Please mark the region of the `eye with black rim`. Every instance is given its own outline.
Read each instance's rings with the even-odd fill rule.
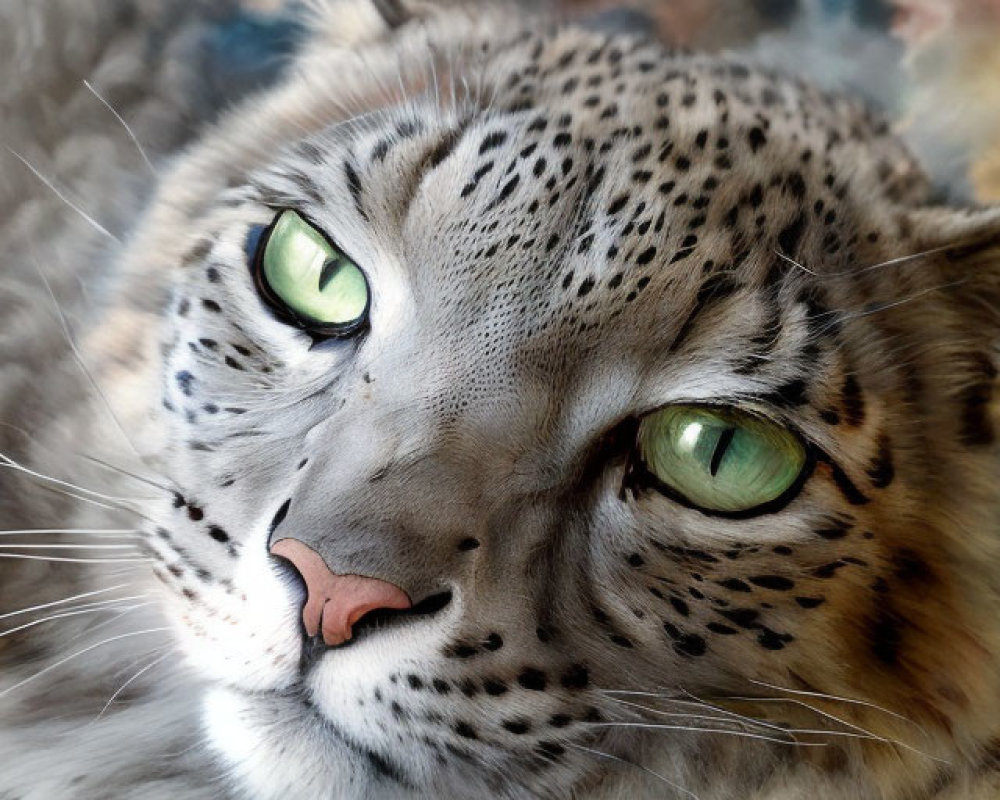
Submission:
[[[674,500],[709,515],[745,518],[778,511],[794,499],[810,475],[815,463],[815,455],[798,434],[773,421],[737,408],[679,404],[665,407],[644,417],[638,424],[634,466],[641,481]]]
[[[346,338],[356,335],[367,327],[371,300],[371,292],[366,276],[357,264],[315,226],[292,209],[280,212],[272,224],[265,228],[258,226],[251,228],[247,240],[247,253],[256,288],[263,299],[279,318],[302,329],[318,338]]]

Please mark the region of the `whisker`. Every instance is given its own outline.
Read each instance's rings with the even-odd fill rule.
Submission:
[[[120,240],[77,205],[72,202],[54,183],[44,175],[24,157],[5,144],[5,149],[26,167],[54,194],[98,232],[116,243],[121,244]]]
[[[127,511],[149,521],[149,518],[132,509],[123,508],[96,500],[92,498],[56,487],[40,483],[35,484],[42,490],[51,492],[58,495],[68,497],[93,506],[105,509],[109,511]]]
[[[615,703],[647,712],[660,716],[671,718],[683,718],[708,721],[719,721],[746,726],[754,726],[774,730],[781,733],[787,733],[787,729],[780,726],[756,720],[731,712],[723,713],[719,716],[702,715],[686,712],[669,712],[645,706],[641,704],[615,698],[609,698]]]
[[[0,530],[0,537],[20,535],[66,535],[70,534],[89,535],[100,537],[115,538],[137,537],[141,532],[137,529],[12,529],[8,530]]]
[[[142,595],[132,598],[124,598],[120,600],[106,601],[102,604],[86,604],[90,607],[83,607],[65,610],[41,619],[31,621],[0,632],[0,638],[5,637],[36,626],[61,619],[104,611],[110,611],[117,612],[123,610],[129,610],[140,607],[149,603],[130,606],[126,609],[122,609],[112,604],[132,599],[142,598],[148,595]]]
[[[785,732],[789,729],[781,726],[755,719],[715,705],[707,702],[691,693],[686,690],[682,690],[685,695],[690,698],[690,702],[700,706],[712,709],[724,715],[730,715],[740,720],[751,722],[756,725]],[[679,701],[683,703],[689,701]]]
[[[851,269],[825,273],[818,273],[809,269],[778,250],[773,251],[778,257],[814,277],[825,278],[854,276],[880,269],[906,263],[929,256],[955,249],[956,245],[949,244],[907,255],[893,258],[879,263]]]
[[[750,696],[741,697],[739,696],[730,696],[723,699],[739,702],[763,703],[774,702],[783,703],[800,707],[811,711],[819,716],[844,726],[848,728],[870,736],[873,738],[883,738],[855,724],[849,722],[821,709],[816,708],[796,699],[788,698],[761,698]]]
[[[135,550],[137,545],[131,544],[36,544],[14,543],[5,543],[0,546],[0,553],[4,550],[124,550]]]
[[[42,481],[38,485],[42,487],[61,494],[104,509],[125,511],[153,523],[149,517],[126,503],[133,502],[138,502],[141,498],[117,498],[84,488],[62,480],[33,471],[17,463],[4,454],[0,453],[0,468],[11,469],[37,481]],[[69,487],[75,491],[70,491],[58,487]],[[94,498],[102,498],[108,502],[103,502]],[[46,484],[56,484],[51,486]]]
[[[155,559],[145,558],[118,558],[96,559],[75,558],[46,556],[39,556],[24,554],[16,554],[0,553],[0,558],[5,559],[69,563],[92,564],[133,563],[153,563]]]
[[[604,722],[582,723],[594,727],[611,727],[638,728],[656,730],[690,732],[726,735],[771,742],[790,746],[803,747],[822,747],[829,746],[825,743],[815,743],[799,742],[793,738],[785,739],[742,731],[692,726],[672,725],[655,723],[629,722]]]
[[[166,632],[170,630],[170,627],[161,626],[117,635],[88,646],[47,666],[30,676],[18,682],[4,690],[0,691],[0,699],[16,690],[32,682],[72,660],[103,646],[132,637]]]
[[[156,658],[149,664],[138,671],[130,678],[123,683],[111,696],[97,716],[90,724],[93,724],[99,721],[125,689],[147,672],[164,661],[173,651],[164,654]]]
[[[754,679],[747,679],[751,683],[772,690],[794,695],[835,701],[846,704],[855,705],[879,711],[900,720],[912,723],[912,721],[903,715],[870,702],[828,694],[817,692],[787,688]]]
[[[130,477],[138,481],[159,489],[169,494],[173,494],[174,490],[147,477],[144,477],[95,457],[87,454],[77,453],[80,457],[108,470]]]
[[[71,489],[75,491],[113,503],[127,503],[134,499],[110,495],[86,488],[73,483],[38,472],[20,464],[0,451],[0,467],[12,469],[38,479]]]
[[[98,92],[89,81],[85,79],[83,83],[88,90],[104,105],[121,124],[132,141],[140,155],[153,175],[156,176],[157,172],[155,168],[138,139],[128,124],[115,108],[102,96]]]
[[[11,612],[0,614],[0,620],[15,616],[56,606],[61,605],[81,599],[107,593],[113,591],[133,585],[129,583],[123,583],[108,588],[95,590],[83,593],[59,600],[37,605]]]
[[[677,791],[682,793],[694,800],[700,800],[700,797],[693,792],[668,779],[661,774],[651,769],[618,756],[571,742],[566,742],[565,746],[580,750],[594,755],[608,759],[631,766],[648,774],[656,778]]]

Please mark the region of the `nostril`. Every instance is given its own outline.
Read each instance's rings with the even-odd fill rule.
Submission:
[[[307,635],[311,637],[321,634],[326,645],[339,645],[352,638],[354,625],[369,613],[382,610],[403,610],[411,608],[412,604],[407,594],[397,586],[375,578],[354,574],[334,574],[319,554],[303,542],[289,537],[273,543],[270,548],[271,554],[287,560],[302,578],[306,588],[306,597],[302,612],[302,619]]]
[[[416,604],[406,609],[389,609],[383,608],[371,610],[359,618],[352,626],[352,639],[356,640],[370,631],[403,625],[408,620],[432,616],[447,607],[452,599],[452,592],[446,591],[428,596]]]

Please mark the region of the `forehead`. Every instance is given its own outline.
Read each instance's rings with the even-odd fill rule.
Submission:
[[[480,364],[484,353],[539,350],[546,352],[601,346],[666,352],[688,334],[699,307],[737,296],[747,300],[741,316],[730,317],[712,334],[720,349],[774,315],[779,290],[800,292],[811,280],[782,256],[808,265],[809,272],[833,275],[855,261],[858,249],[878,224],[860,211],[896,190],[891,179],[905,160],[883,126],[859,107],[796,82],[748,69],[742,64],[669,51],[643,40],[567,31],[521,41],[472,66],[454,65],[451,84],[465,68],[479,89],[450,104],[428,94],[324,133],[301,149],[311,160],[298,201],[367,262],[375,286],[404,283],[426,330],[445,332]]]

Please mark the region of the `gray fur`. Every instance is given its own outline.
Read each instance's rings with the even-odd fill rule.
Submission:
[[[141,528],[132,554],[152,564],[64,565],[3,562],[3,609],[126,583],[154,599],[99,628],[87,613],[17,638],[5,656],[0,788],[15,798],[587,797],[822,798],[993,797],[997,705],[995,615],[996,506],[991,407],[997,341],[996,216],[928,208],[929,183],[906,149],[860,104],[726,58],[672,52],[647,39],[555,27],[500,7],[410,6],[415,18],[394,27],[363,1],[311,4],[310,38],[282,82],[200,129],[215,114],[170,53],[192,60],[205,11],[138,7],[115,23],[92,6],[106,49],[79,30],[64,34],[73,64],[31,66],[38,92],[9,97],[2,137],[46,178],[90,189],[58,200],[14,157],[4,160],[4,337],[1,450],[41,473],[101,492],[106,507],[52,493],[4,468],[4,527]],[[631,480],[633,420],[656,407],[676,401],[742,404],[802,432],[822,456],[800,496],[783,511],[741,521],[707,517]],[[306,214],[365,268],[374,294],[370,331],[356,340],[318,342],[272,315],[254,288],[245,251],[248,231],[290,206]],[[416,600],[450,590],[446,609],[309,659],[297,625],[302,592],[266,547],[286,535],[310,543],[334,571],[389,579]],[[107,107],[79,89],[56,111],[44,98],[89,74],[152,156],[155,178]],[[65,352],[66,334],[35,266],[48,277],[81,357]],[[20,27],[57,25],[58,13],[18,10]],[[931,249],[894,270],[861,268]],[[798,747],[779,726],[796,728],[819,751]],[[101,706],[133,674],[121,705]],[[722,733],[686,730],[703,722],[709,715]],[[62,668],[38,669],[95,645]]]

